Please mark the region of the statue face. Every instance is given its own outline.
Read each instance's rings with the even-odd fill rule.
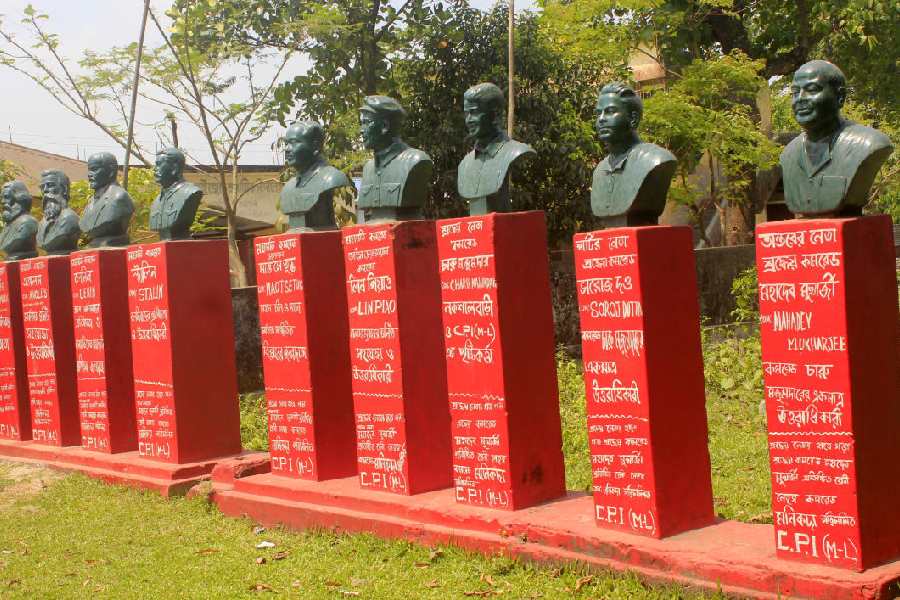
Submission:
[[[51,175],[42,177],[39,187],[44,197],[51,196],[57,198],[65,198],[66,192],[65,188],[56,176]]]
[[[843,104],[843,99],[829,82],[825,74],[814,68],[802,68],[795,73],[791,87],[792,103],[792,109],[796,120],[804,129],[817,127],[816,125],[829,122],[837,119]]]
[[[91,158],[88,162],[88,180],[92,190],[96,191],[101,189],[113,182],[116,174],[114,169],[101,160]]]
[[[11,188],[4,188],[2,191],[2,217],[5,223],[9,223],[22,214],[24,210],[22,206],[17,202],[15,201],[13,192]]]
[[[181,169],[176,159],[166,154],[159,154],[156,158],[154,172],[155,181],[163,188],[167,188],[181,179]]]
[[[393,135],[390,129],[389,123],[382,117],[371,111],[360,111],[360,123],[364,146],[368,149],[377,151],[387,147],[393,142]]]
[[[605,144],[610,144],[625,139],[634,127],[632,115],[623,99],[614,94],[603,94],[598,99],[595,110],[596,120],[595,125],[599,140]]]
[[[62,206],[57,197],[46,195],[44,197],[43,212],[46,219],[50,221],[55,220],[61,212]]]
[[[312,138],[312,130],[309,128],[289,127],[284,137],[285,147],[285,159],[286,163],[298,169],[310,163],[314,158],[319,150]],[[365,139],[365,131],[363,134]]]
[[[468,133],[470,137],[480,140],[489,140],[496,136],[498,132],[496,124],[496,116],[495,112],[476,100],[464,98],[464,106],[465,122]]]

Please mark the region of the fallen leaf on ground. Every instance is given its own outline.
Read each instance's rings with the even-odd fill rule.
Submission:
[[[427,568],[431,566],[431,564],[427,562],[417,562],[413,565],[417,568]]]
[[[437,580],[433,580],[425,584],[425,587],[432,588],[436,588],[441,586]]]
[[[581,591],[581,588],[593,581],[594,577],[593,575],[588,575],[580,578],[576,581],[575,592]]]
[[[339,592],[343,595],[348,596],[360,596],[360,592],[356,591],[350,591],[342,590]]]
[[[12,579],[14,580],[10,580],[7,582],[7,586],[10,587],[17,585],[21,585],[21,580],[17,579]]]
[[[266,531],[266,528],[261,526],[257,526],[253,528],[253,533],[257,535],[259,535]]]
[[[433,561],[443,556],[444,552],[440,549],[433,549],[429,554],[429,560]]]
[[[255,560],[255,561],[257,565],[261,565],[266,564],[267,561],[266,558],[262,557],[257,557]]]
[[[559,568],[554,568],[547,574],[552,578],[559,578],[561,574],[561,569]]]
[[[369,582],[367,580],[359,578],[351,578],[350,583],[351,587],[360,587],[365,585]]]
[[[206,556],[219,552],[219,550],[214,548],[204,548],[206,549],[199,550],[198,549],[197,554],[202,556]]]
[[[275,590],[270,585],[263,583],[257,583],[250,586],[249,590],[253,592],[261,592],[265,591],[272,592]]]
[[[469,597],[486,597],[495,593],[491,590],[487,590],[483,591],[468,591],[463,593],[464,596]]]
[[[291,587],[295,588],[299,588],[303,586],[302,585],[301,581],[297,580],[293,580],[291,584]]]
[[[288,555],[288,551],[280,551],[273,554],[272,557],[273,560],[281,560],[285,559]]]
[[[263,541],[256,545],[256,549],[268,549],[275,548],[276,544],[270,541]]]
[[[486,574],[482,574],[480,578],[480,580],[486,583],[492,587],[496,585],[491,576],[492,575]]]
[[[332,580],[324,581],[324,585],[327,587],[340,587],[341,583]]]

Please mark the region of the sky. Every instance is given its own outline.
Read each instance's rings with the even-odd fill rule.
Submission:
[[[28,78],[6,67],[0,66],[0,89],[6,90],[0,112],[0,139],[18,144],[83,160],[89,155],[101,151],[112,151],[122,162],[125,151],[117,146],[94,124],[65,110],[44,90]],[[60,53],[74,63],[87,48],[99,51],[137,41],[143,0],[0,0],[0,14],[5,27],[24,32],[19,25],[23,10],[30,2],[38,10],[49,15],[51,20],[45,22],[46,29],[60,35]],[[240,162],[244,164],[282,164],[284,158],[271,147],[284,130],[276,125],[266,135],[247,149]],[[183,123],[179,130],[179,140],[192,162],[211,162],[204,137]],[[165,115],[147,102],[139,102],[138,119],[142,124],[162,123]],[[155,148],[161,145],[152,126],[137,124],[134,136],[147,147]],[[280,79],[288,79],[305,69],[306,62],[300,57],[292,60]],[[148,23],[146,45],[150,47],[160,46],[162,39],[152,23]],[[151,5],[160,15],[170,3],[165,0],[152,0]],[[470,0],[473,6],[483,9],[490,7],[495,0]],[[517,9],[533,5],[535,0],[517,0]]]

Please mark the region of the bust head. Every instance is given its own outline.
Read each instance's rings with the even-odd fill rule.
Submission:
[[[378,151],[390,146],[399,135],[400,129],[406,113],[398,101],[388,96],[366,96],[360,111],[360,122],[364,146],[368,149]]]
[[[595,125],[599,140],[612,148],[631,145],[636,139],[638,127],[642,117],[643,105],[640,97],[631,87],[619,82],[615,82],[604,85],[599,92],[595,110],[596,120]]]
[[[480,144],[485,145],[494,139],[504,128],[504,110],[505,100],[502,92],[499,87],[492,83],[481,83],[469,88],[464,94],[464,104],[465,122],[469,137],[477,140]]]
[[[42,202],[44,218],[51,222],[58,217],[63,208],[67,207],[70,195],[70,181],[68,176],[64,172],[57,170],[46,170],[41,173],[40,187],[42,194]]]
[[[832,63],[822,60],[813,60],[803,65],[795,72],[791,86],[792,110],[796,121],[808,134],[823,135],[832,133],[840,124],[840,111],[847,96],[846,78],[840,69]]]
[[[2,189],[2,217],[5,223],[10,223],[23,214],[30,213],[33,201],[32,197],[24,183],[17,181],[5,183]]]
[[[88,160],[88,180],[91,188],[95,191],[101,190],[116,180],[118,169],[118,163],[116,158],[113,154],[106,152],[101,152],[90,156]]]
[[[186,157],[178,148],[170,147],[159,152],[156,157],[154,172],[155,181],[164,189],[168,188],[183,179],[183,173],[186,162]]]
[[[321,124],[313,121],[299,121],[290,125],[285,134],[284,140],[285,148],[285,162],[293,167],[301,174],[320,157],[325,137],[324,129]]]

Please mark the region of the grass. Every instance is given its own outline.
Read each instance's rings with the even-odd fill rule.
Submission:
[[[54,482],[39,495],[20,498],[12,506],[0,508],[0,596],[7,598],[252,598],[277,593],[280,597],[309,598],[456,598],[498,596],[520,599],[537,598],[675,599],[707,597],[681,587],[647,586],[633,576],[608,573],[589,573],[577,565],[560,568],[538,567],[501,557],[486,558],[454,548],[428,548],[401,541],[385,541],[370,535],[338,535],[321,531],[295,533],[278,529],[256,532],[251,521],[226,518],[200,499],[166,501],[153,494],[105,485],[75,474]],[[262,541],[273,542],[274,548],[256,549]]]
[[[709,427],[709,443],[716,514],[724,518],[753,522],[771,522],[769,470],[764,416],[760,410],[763,395],[759,338],[740,331],[727,331],[728,337],[716,336],[708,331],[704,336],[704,356],[707,396],[706,404]],[[580,362],[560,353],[557,358],[557,369],[567,488],[571,490],[590,491],[591,481],[584,384]],[[249,394],[241,398],[242,432],[245,447],[265,451],[268,447],[265,401],[263,394]]]

